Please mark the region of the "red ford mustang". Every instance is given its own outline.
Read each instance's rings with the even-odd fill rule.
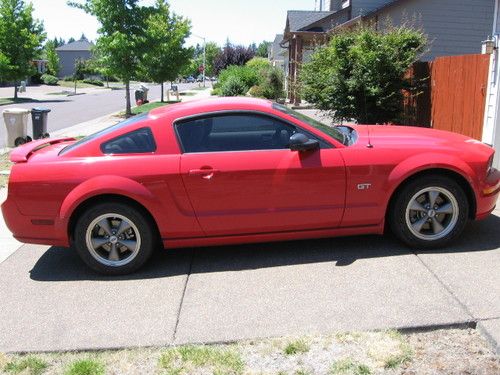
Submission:
[[[156,109],[146,115],[135,117],[78,141],[68,138],[35,141],[13,150],[10,158],[15,163],[10,176],[8,197],[2,208],[7,225],[17,239],[22,242],[75,247],[84,262],[96,271],[107,274],[122,274],[134,271],[147,261],[155,247],[161,243],[168,248],[217,245],[363,234],[382,234],[386,225],[406,244],[420,248],[443,246],[460,234],[469,219],[483,219],[494,209],[500,189],[500,172],[491,167],[494,149],[462,135],[416,127],[372,126],[329,127],[282,106],[264,100],[243,98],[222,98],[189,102]]]

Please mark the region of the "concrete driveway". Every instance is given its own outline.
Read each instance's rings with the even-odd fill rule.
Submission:
[[[345,330],[437,327],[473,325],[477,322],[491,334],[500,326],[500,210],[483,222],[471,223],[460,241],[450,248],[426,253],[410,251],[392,238],[373,236],[178,250],[158,252],[142,272],[128,277],[104,278],[89,272],[72,250],[25,245],[0,265],[0,351],[42,351],[166,345],[193,342],[211,342]]]

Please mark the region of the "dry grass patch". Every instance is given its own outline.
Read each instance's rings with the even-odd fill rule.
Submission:
[[[142,374],[199,375],[212,374],[245,375],[249,374],[284,375],[333,375],[352,374],[357,375],[394,374],[500,374],[500,361],[486,341],[473,329],[453,329],[405,334],[393,331],[341,333],[336,334],[243,341],[236,344],[220,345],[192,345],[164,348],[143,348],[124,350],[90,352],[45,353],[34,356],[8,354],[0,355],[0,374],[70,375],[110,374],[131,375]]]
[[[10,171],[11,167],[12,167],[13,163],[10,162],[9,157],[10,153],[6,153],[1,155],[0,156],[0,172],[5,171]],[[5,187],[6,187],[8,183],[9,175],[1,173],[0,174],[0,188]]]

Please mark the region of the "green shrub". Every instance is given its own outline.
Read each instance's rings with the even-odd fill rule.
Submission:
[[[245,83],[240,77],[236,76],[230,76],[222,85],[220,91],[223,96],[236,96],[245,95],[248,90],[248,86]]]
[[[402,111],[403,90],[416,89],[404,76],[408,69],[424,51],[427,42],[426,37],[421,31],[403,26],[389,28],[384,32],[379,32],[372,28],[362,28],[333,35],[327,46],[318,49],[311,57],[310,61],[304,64],[300,76],[304,99],[319,109],[329,111],[335,121],[354,119],[361,123],[384,123],[398,121]]]
[[[42,74],[38,72],[36,73],[30,77],[30,79],[31,83],[35,84],[39,84],[43,83],[42,79],[41,78]]]
[[[276,100],[281,97],[285,97],[284,88],[284,75],[283,71],[276,67],[270,67],[266,73],[264,80],[262,84],[262,93],[264,98]]]
[[[224,70],[220,73],[218,81],[219,87],[223,87],[228,80],[232,77],[237,77],[246,87],[245,94],[251,87],[259,84],[259,76],[257,71],[247,66],[231,66]]]
[[[85,79],[84,78],[83,83],[85,83],[97,86],[104,86],[104,83],[102,81],[94,79]]]
[[[256,85],[256,86],[251,87],[249,91],[248,92],[249,95],[253,97],[264,98],[265,98],[264,91],[265,91],[263,87],[264,86],[260,86]]]
[[[45,83],[43,84],[50,85],[57,85],[58,81],[58,78],[54,76],[48,74],[44,74],[41,76],[41,80]]]
[[[63,81],[67,81],[66,82],[70,81],[74,81],[74,77],[72,76],[65,76],[63,79]]]
[[[271,64],[268,59],[260,57],[256,57],[246,62],[246,66],[258,72],[263,71],[267,71],[270,67],[271,69]]]

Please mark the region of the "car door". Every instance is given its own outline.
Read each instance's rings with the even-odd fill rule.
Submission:
[[[291,151],[288,146],[290,135],[303,130],[270,116],[253,113],[229,113],[202,117],[178,122],[174,125],[182,150],[180,169],[185,186],[199,223],[207,236],[215,236],[319,229],[337,227],[341,220],[344,208],[346,177],[344,163],[337,149],[323,141],[321,149],[305,152]]]

